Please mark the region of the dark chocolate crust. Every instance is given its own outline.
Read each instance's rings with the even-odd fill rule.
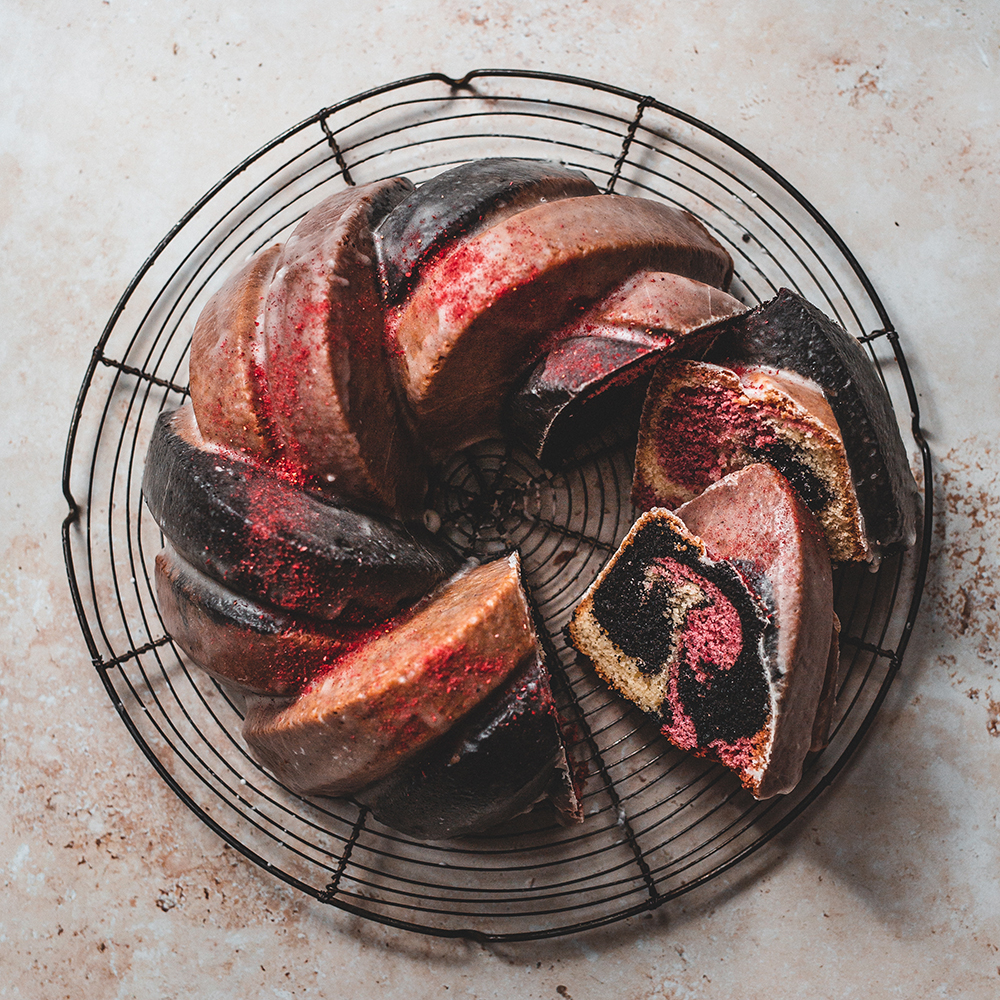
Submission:
[[[149,446],[142,492],[155,521],[180,554],[192,565],[235,592],[275,606],[321,618],[354,621],[378,621],[421,597],[457,569],[457,558],[428,538],[419,538],[401,524],[376,518],[335,504],[282,479],[263,468],[220,452],[196,446],[183,430],[186,415],[184,409],[160,414]]]
[[[534,204],[559,198],[600,194],[595,184],[581,172],[551,161],[536,161],[513,158],[493,158],[469,162],[435,176],[423,184],[385,216],[375,232],[375,244],[385,299],[390,306],[404,300],[416,283],[421,265],[457,238],[473,234],[503,218]]]
[[[815,381],[825,393],[839,425],[870,542],[875,550],[911,545],[915,538],[918,495],[889,397],[875,367],[859,341],[801,296],[785,288],[773,299],[718,326],[718,336],[707,360],[730,367],[757,365],[792,371]]]
[[[390,775],[356,795],[357,800],[370,808],[375,818],[396,830],[421,839],[444,839],[483,831],[526,810],[565,778],[566,756],[558,717],[552,698],[547,670],[540,659],[532,656],[502,690],[425,751],[394,770]]]

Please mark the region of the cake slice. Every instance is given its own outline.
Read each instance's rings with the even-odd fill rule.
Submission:
[[[816,520],[786,478],[768,464],[752,464],[728,476],[676,511],[688,530],[700,537],[715,558],[728,560],[761,597],[769,614],[774,636],[765,647],[770,695],[770,744],[766,763],[752,790],[759,799],[790,790],[798,782],[806,754],[825,738],[832,706],[826,682],[832,668],[835,680],[839,629],[833,609],[832,566],[825,537]],[[828,718],[819,719],[821,708]]]
[[[864,525],[867,551],[876,559],[882,550],[912,546],[916,536],[918,493],[889,396],[872,359],[860,342],[811,303],[788,289],[782,289],[775,298],[720,325],[719,335],[709,359],[732,368],[759,367],[807,379],[823,392],[841,431]]]
[[[298,488],[269,469],[209,445],[200,435],[190,405],[159,415],[148,449],[142,486],[144,499],[155,521],[180,555],[196,568],[234,592],[275,607],[313,617],[365,623],[380,620],[413,603],[457,570],[458,559],[428,534],[416,532],[395,521],[352,510],[324,496]]]
[[[289,704],[249,695],[243,735],[253,755],[291,790],[308,795],[341,795],[355,792],[385,777],[441,737],[484,702],[528,662],[540,657],[538,641],[520,576],[519,558],[515,555],[461,573],[408,616],[343,658]]]
[[[385,300],[390,305],[397,305],[407,297],[417,282],[422,268],[458,239],[470,237],[529,207],[563,198],[598,195],[600,190],[584,173],[555,162],[503,157],[474,160],[445,171],[426,181],[397,205],[379,224],[375,232],[375,244]]]
[[[840,561],[863,560],[872,556],[838,422],[820,388],[798,375],[752,367],[734,370],[702,362],[684,362],[665,357],[651,378],[640,423],[632,496],[634,504],[643,509],[659,506],[674,509],[693,498],[725,475],[753,462],[765,461],[775,466],[793,485],[823,526],[833,559]]]
[[[392,386],[385,350],[384,323],[371,228],[413,188],[405,179],[394,178],[338,192],[309,211],[285,242],[267,293],[263,319],[264,366],[269,397],[269,418],[285,474],[344,499],[359,501],[399,517],[420,510],[426,486],[419,448],[411,437]]]
[[[642,514],[577,608],[567,631],[574,646],[592,660],[599,675],[644,711],[661,720],[663,734],[682,750],[717,760],[738,774],[745,787],[761,800],[789,790],[797,783],[810,745],[828,661],[833,617],[831,566],[825,543],[813,517],[784,478],[772,468],[758,463],[727,478],[676,514],[658,507]]]
[[[711,285],[675,274],[645,270],[629,278],[580,318],[555,333],[543,357],[514,388],[505,405],[505,426],[544,466],[557,466],[576,446],[621,413],[638,414],[650,375],[662,354],[680,352],[686,357],[699,357],[715,340],[714,323],[745,310],[738,300]]]

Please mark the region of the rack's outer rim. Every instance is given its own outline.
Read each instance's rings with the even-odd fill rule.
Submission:
[[[69,509],[62,525],[62,544],[70,591],[87,648],[118,715],[155,770],[182,802],[229,846],[266,871],[304,893],[348,913],[395,928],[443,938],[461,938],[483,942],[513,942],[548,939],[604,927],[657,908],[735,867],[788,827],[833,783],[864,741],[898,671],[911,636],[924,587],[931,547],[933,512],[933,469],[930,448],[921,429],[917,396],[896,331],[870,279],[835,229],[806,197],[770,165],[740,143],[689,113],[628,89],[581,77],[522,69],[479,68],[458,79],[432,71],[374,87],[326,107],[289,128],[254,151],[207,190],[167,232],[133,276],[115,306],[93,350],[73,410],[63,462],[62,490]],[[104,662],[88,619],[76,574],[72,535],[82,510],[71,489],[74,453],[86,402],[103,351],[132,294],[166,248],[209,201],[260,158],[292,136],[327,119],[332,114],[383,94],[424,83],[439,82],[452,89],[474,91],[472,81],[498,78],[545,81],[590,89],[630,100],[639,107],[652,107],[714,138],[760,169],[813,218],[850,266],[880,318],[897,360],[911,412],[911,434],[921,456],[924,494],[919,561],[914,575],[913,592],[901,635],[880,688],[846,748],[813,788],[772,826],[727,861],[678,888],[612,914],[566,926],[511,933],[488,932],[472,927],[430,927],[382,913],[375,913],[329,894],[275,868],[202,809],[170,774],[132,720],[109,675],[114,668]]]

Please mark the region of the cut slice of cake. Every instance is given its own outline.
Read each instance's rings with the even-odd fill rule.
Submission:
[[[435,458],[443,458],[464,447],[502,432],[502,403],[519,376],[536,360],[546,339],[639,270],[674,272],[725,288],[732,276],[732,262],[727,252],[693,216],[660,203],[626,196],[568,197],[526,209],[472,237],[458,241],[427,265],[409,298],[387,313],[387,326],[401,392],[405,395],[419,438]]]
[[[385,302],[396,306],[410,294],[425,266],[458,240],[471,237],[532,206],[570,197],[596,196],[601,192],[583,172],[552,161],[502,157],[470,161],[430,178],[397,205],[378,225],[374,233],[375,245]]]
[[[832,557],[838,561],[866,560],[872,556],[838,422],[820,388],[799,375],[756,367],[733,370],[713,364],[663,359],[651,378],[641,419],[633,485],[633,502],[642,509],[661,506],[673,509],[693,499],[720,478],[753,462],[768,462],[790,481],[825,530]]]
[[[289,703],[249,695],[243,735],[253,755],[292,790],[309,795],[351,794],[381,779],[450,731],[456,723],[480,706],[527,662],[540,656],[539,643],[521,581],[519,558],[515,555],[459,573],[406,618],[339,659],[333,668]]]
[[[797,782],[809,747],[828,661],[833,617],[831,568],[824,541],[814,519],[784,478],[771,467],[758,463],[723,480],[676,515],[659,507],[642,514],[577,608],[568,630],[572,644],[592,660],[600,676],[643,710],[661,720],[663,734],[681,749],[719,761],[738,774],[744,786],[760,799],[791,790]]]
[[[839,425],[856,488],[869,551],[876,560],[882,550],[911,546],[915,542],[918,511],[918,490],[911,471],[889,394],[866,348],[817,307],[786,287],[767,303],[723,323],[709,359],[729,367],[757,366],[805,378],[821,388]]]
[[[585,314],[553,334],[542,358],[518,383],[505,402],[505,426],[544,466],[557,467],[581,440],[588,438],[620,414],[639,414],[649,378],[660,357],[667,352],[689,358],[701,356],[714,340],[714,326],[721,320],[746,309],[738,300],[711,285],[676,274],[642,271],[632,276]]]
[[[675,512],[689,530],[700,537],[713,557],[727,560],[761,596],[774,626],[765,649],[771,702],[770,739],[766,765],[753,792],[759,799],[790,790],[798,783],[805,758],[829,723],[817,719],[821,704],[826,711],[833,707],[823,697],[832,659],[839,649],[833,605],[832,565],[823,532],[788,480],[770,465],[757,463],[729,475]]]

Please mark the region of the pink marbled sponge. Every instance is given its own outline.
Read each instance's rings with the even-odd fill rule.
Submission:
[[[664,735],[683,750],[719,761],[738,774],[744,786],[760,799],[791,790],[798,781],[809,749],[830,657],[833,622],[831,563],[823,536],[811,514],[781,474],[769,466],[756,463],[725,478],[675,514],[657,507],[641,516],[578,607],[568,630],[575,647],[591,658],[600,676],[643,710],[661,719]]]

